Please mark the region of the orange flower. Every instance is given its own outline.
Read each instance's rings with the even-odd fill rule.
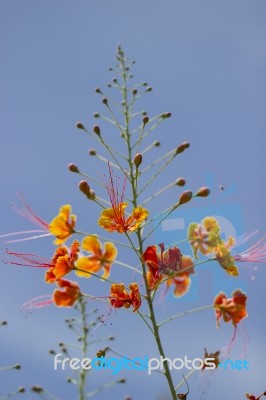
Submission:
[[[203,219],[202,224],[191,223],[188,228],[187,237],[192,247],[195,259],[198,259],[198,251],[205,255],[214,252],[215,249],[222,241],[219,234],[220,232],[220,227],[216,219],[212,217],[207,217]]]
[[[76,265],[77,268],[83,271],[76,271],[77,276],[87,277],[85,278],[91,277],[90,273],[97,273],[102,267],[104,271],[102,278],[107,278],[110,274],[110,270],[111,266],[115,259],[117,255],[117,250],[112,242],[108,242],[104,243],[103,250],[101,243],[97,237],[93,236],[88,236],[83,239],[82,244],[82,249],[92,254],[86,257],[82,257],[77,260]]]
[[[52,264],[48,271],[46,272],[45,277],[45,281],[48,283],[54,283],[56,280],[61,278],[67,274],[75,268],[74,264],[78,257],[78,254],[80,250],[80,244],[76,239],[70,247],[70,252],[66,246],[61,246],[57,248],[52,259]]]
[[[49,229],[50,233],[56,237],[56,239],[53,243],[59,245],[63,243],[74,233],[75,233],[74,226],[75,228],[76,216],[72,214],[71,213],[71,206],[69,205],[63,205],[60,209],[59,214],[53,219],[49,225]]]
[[[160,250],[159,254],[156,251],[156,246],[148,246],[144,253],[143,253],[142,257],[148,268],[147,275],[148,284],[150,289],[152,290],[156,288],[164,277],[168,275],[172,272],[176,272],[181,268],[182,260],[182,255],[180,251],[177,247],[171,248],[165,251],[164,243],[159,244]]]
[[[136,311],[141,305],[141,299],[139,291],[138,284],[136,283],[131,283],[129,286],[129,287],[131,291],[129,295],[131,302],[131,303],[133,307],[133,311]]]
[[[137,283],[132,283],[129,285],[130,291],[129,295],[127,292],[124,283],[119,283],[121,284],[115,284],[111,285],[110,291],[110,295],[109,299],[111,306],[115,308],[120,308],[122,307],[129,308],[132,304],[133,308],[134,313],[139,308],[141,304],[141,300],[139,291]]]
[[[22,207],[15,207],[15,209],[18,213],[31,222],[42,229],[38,229],[21,231],[0,235],[0,238],[10,237],[18,235],[34,234],[33,236],[25,237],[20,239],[10,240],[6,241],[9,243],[16,242],[20,242],[33,239],[36,239],[40,237],[45,237],[53,235],[57,238],[53,243],[59,245],[63,243],[75,232],[74,228],[75,226],[76,216],[71,214],[71,205],[65,205],[61,207],[58,215],[52,220],[50,224],[46,222],[33,211],[29,204],[25,202],[21,196]]]
[[[11,261],[8,263],[15,265],[31,267],[44,268],[48,269],[45,275],[45,281],[48,283],[54,283],[56,280],[61,278],[74,269],[74,264],[78,257],[79,248],[80,244],[76,239],[69,248],[65,246],[59,246],[55,251],[54,256],[50,260],[40,256],[32,254],[13,252],[15,251],[6,250],[6,254],[10,255],[14,257],[20,261]]]
[[[147,209],[140,207],[134,208],[131,215],[125,218],[125,213],[124,209],[129,205],[125,202],[122,202],[102,211],[100,217],[98,221],[99,226],[105,229],[110,232],[116,231],[119,233],[123,233],[127,231],[131,232],[137,229],[140,225],[147,217],[149,214]]]
[[[183,256],[182,259],[180,268],[176,274],[172,277],[168,279],[166,283],[167,283],[168,288],[171,284],[175,285],[174,294],[175,297],[181,297],[185,295],[188,291],[190,287],[191,283],[191,280],[189,276],[190,274],[194,273],[193,265],[193,261],[191,257],[189,256]],[[190,266],[191,268],[182,273],[182,269],[184,269],[189,268]]]
[[[81,293],[78,284],[74,282],[61,279],[57,280],[57,287],[64,289],[62,290],[56,289],[53,294],[53,300],[57,307],[69,307],[74,305],[74,304],[78,299]]]
[[[236,289],[232,294],[232,298],[227,298],[224,292],[220,292],[214,300],[214,304],[216,319],[217,327],[219,327],[221,317],[222,317],[225,322],[233,321],[232,322],[235,327],[240,321],[248,316],[246,309],[246,302],[247,298],[246,294],[239,289]]]
[[[123,233],[127,231],[131,232],[136,230],[149,214],[148,210],[140,206],[133,209],[131,214],[127,218],[125,215],[125,209],[129,204],[123,201],[126,184],[126,177],[124,182],[121,195],[119,195],[119,189],[118,178],[114,184],[114,182],[111,170],[109,165],[109,182],[106,186],[109,196],[112,207],[107,209],[103,210],[98,221],[99,226],[105,229],[110,232],[116,231],[119,233]]]

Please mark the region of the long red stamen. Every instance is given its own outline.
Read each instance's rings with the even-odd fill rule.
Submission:
[[[266,260],[266,235],[261,238],[261,239],[248,249],[239,254],[235,256],[234,257],[235,260],[241,262],[265,262]]]
[[[53,304],[53,299],[51,295],[43,295],[32,299],[22,305],[22,310],[26,311],[27,310],[37,309]]]
[[[116,221],[123,226],[125,224],[125,220],[124,211],[121,206],[124,200],[124,196],[126,187],[126,182],[127,178],[125,175],[125,177],[122,188],[121,194],[119,197],[119,179],[117,176],[115,183],[114,180],[110,164],[108,161],[109,176],[109,180],[106,185],[110,200],[115,216]]]
[[[6,250],[6,254],[16,257],[18,259],[25,261],[25,263],[13,261],[7,262],[9,264],[21,266],[31,267],[44,268],[50,268],[52,265],[51,261],[47,259],[40,256],[28,253],[23,253],[15,252],[8,250]]]
[[[19,207],[16,205],[13,206],[14,210],[23,217],[25,218],[34,224],[38,226],[47,231],[48,229],[49,231],[49,224],[46,222],[35,213],[29,205],[28,202],[27,204],[21,194],[17,194],[22,204],[22,207]]]

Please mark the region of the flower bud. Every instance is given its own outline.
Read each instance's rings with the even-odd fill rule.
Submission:
[[[102,101],[103,104],[107,105],[108,103],[108,99],[107,98],[103,98]]]
[[[170,118],[172,114],[170,112],[166,112],[162,114],[161,117],[161,118],[165,119]]]
[[[135,156],[134,161],[134,163],[137,169],[141,164],[142,162],[142,155],[141,153],[137,153]]]
[[[42,393],[43,392],[43,388],[42,387],[38,385],[35,385],[31,387],[31,389],[33,392]]]
[[[99,118],[100,116],[101,115],[97,112],[96,112],[93,114],[94,118]]]
[[[126,379],[125,378],[121,378],[116,382],[121,383],[125,383],[126,381]]]
[[[175,183],[177,185],[183,187],[186,183],[185,179],[180,177],[180,178],[177,179]]]
[[[1,325],[7,325],[7,320],[6,322],[5,320],[1,322]]]
[[[191,145],[187,142],[185,142],[183,143],[177,147],[176,152],[176,154],[180,154],[181,153],[189,147]]]
[[[74,163],[70,163],[69,165],[68,163],[68,167],[69,171],[77,173],[79,173],[79,169],[78,168]]]
[[[158,141],[155,141],[154,145],[157,147],[158,147],[162,144]]]
[[[148,86],[150,87],[147,87],[146,91],[149,92],[151,92],[153,90],[152,87]]]
[[[100,88],[96,88],[95,91],[95,92],[100,94],[101,93],[102,93]]]
[[[142,122],[143,120],[143,125],[146,125],[149,121],[149,117],[146,115],[144,116]]]
[[[91,197],[91,192],[90,187],[86,181],[85,180],[81,180],[83,181],[80,181],[79,186],[80,191],[84,194],[89,198]]]
[[[192,199],[193,193],[190,191],[184,191],[180,196],[179,200],[178,205],[180,205],[184,204],[188,202]]]
[[[94,133],[96,133],[99,137],[100,135],[100,127],[98,125],[94,125],[93,128]]]
[[[207,187],[203,187],[199,189],[194,196],[202,197],[206,197],[209,196],[210,192],[210,189]]]
[[[76,125],[77,128],[79,129],[83,129],[84,130],[85,129],[83,124],[81,122],[77,122]]]
[[[177,394],[177,398],[180,400],[187,400],[187,393],[185,394]]]
[[[133,95],[136,96],[138,92],[137,89],[133,89],[132,92]]]
[[[23,387],[19,387],[18,389],[18,393],[25,393],[26,389]]]
[[[91,156],[95,156],[96,154],[96,150],[94,149],[89,149],[89,153]]]
[[[16,364],[14,367],[14,369],[19,370],[21,369],[21,365],[20,364]]]

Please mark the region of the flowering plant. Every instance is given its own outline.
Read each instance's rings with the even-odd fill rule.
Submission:
[[[191,222],[188,227],[186,240],[191,246],[192,254],[183,254],[182,247],[183,240],[178,240],[174,243],[154,243],[151,238],[154,231],[168,216],[188,203],[209,196],[210,190],[206,187],[201,187],[194,192],[182,189],[186,184],[185,178],[178,178],[150,195],[148,190],[163,171],[189,148],[190,144],[186,141],[148,164],[149,154],[153,149],[160,146],[160,142],[155,141],[146,145],[146,139],[162,123],[172,116],[169,111],[150,118],[146,112],[135,111],[136,101],[153,89],[145,82],[138,85],[130,85],[132,64],[119,46],[117,53],[117,75],[109,86],[118,90],[123,99],[119,105],[111,98],[105,95],[98,87],[95,92],[102,96],[102,102],[108,112],[107,116],[95,112],[94,117],[116,128],[118,135],[110,138],[98,124],[89,129],[81,122],[77,122],[77,128],[87,134],[90,140],[95,140],[107,153],[108,157],[103,156],[98,150],[90,149],[89,155],[102,162],[104,167],[104,177],[96,179],[94,175],[83,173],[75,163],[69,164],[69,171],[82,176],[79,186],[80,190],[90,203],[94,203],[98,208],[98,225],[106,235],[80,231],[78,227],[78,220],[69,204],[62,205],[57,216],[47,223],[35,213],[27,203],[23,202],[23,208],[20,212],[42,229],[15,233],[19,235],[31,235],[22,239],[10,240],[14,242],[40,237],[52,236],[56,247],[53,255],[48,259],[36,255],[21,253],[9,249],[5,252],[11,257],[9,264],[43,268],[45,282],[55,288],[52,293],[44,298],[32,299],[25,307],[37,308],[52,304],[61,307],[77,306],[83,316],[86,303],[93,300],[105,302],[109,308],[108,314],[114,309],[126,309],[131,311],[141,319],[156,343],[159,355],[163,360],[164,374],[169,390],[169,398],[187,398],[188,394],[179,394],[178,390],[188,377],[182,379],[179,383],[174,381],[166,357],[161,331],[162,326],[187,314],[207,309],[213,309],[218,328],[222,318],[225,323],[232,323],[235,337],[238,324],[247,317],[247,295],[237,285],[230,298],[223,292],[219,292],[211,304],[169,316],[164,321],[158,321],[156,307],[159,291],[163,302],[168,289],[173,288],[173,294],[177,299],[187,294],[193,282],[193,276],[202,264],[213,261],[228,275],[228,279],[235,279],[239,274],[237,263],[265,261],[266,247],[264,239],[243,253],[234,254],[232,249],[235,243],[235,237],[223,238],[220,225],[215,217],[208,216],[200,222]],[[172,187],[180,187],[180,193],[176,203],[168,206],[156,216],[151,215],[149,204],[161,196],[167,202],[165,194]],[[117,264],[128,270],[128,277],[126,282],[112,280],[112,272]],[[87,398],[86,377],[87,372],[82,371],[79,376],[78,386],[79,400]],[[90,294],[90,284],[93,288],[93,279],[99,279],[105,286],[105,296],[97,296]],[[75,273],[78,278],[92,278],[86,284],[86,290],[81,289],[81,284],[68,278],[71,273]],[[128,252],[127,263],[118,259],[118,247],[124,247]],[[209,354],[206,349],[205,355],[214,359],[216,368],[219,363],[219,351]],[[126,150],[122,153],[116,145],[119,139]],[[114,106],[121,112],[118,118]],[[103,197],[97,194],[98,189],[103,192]],[[86,351],[88,342],[86,337],[84,344]],[[6,234],[1,237],[8,237],[15,234]],[[206,365],[202,364],[201,369],[206,369]],[[200,255],[206,257],[200,260]]]

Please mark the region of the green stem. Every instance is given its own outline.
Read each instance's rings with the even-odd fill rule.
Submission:
[[[81,314],[82,328],[82,359],[84,359],[87,357],[88,337],[88,330],[86,318],[86,300],[85,302],[82,296],[80,296],[79,299],[79,305]],[[80,370],[78,386],[79,392],[79,400],[85,400],[86,396],[86,386],[87,370],[83,369]]]
[[[145,264],[142,259],[143,249],[143,242],[141,234],[141,230],[139,227],[136,232],[137,235],[139,248],[137,249],[130,237],[126,232],[126,235],[129,240],[131,244],[133,249],[136,253],[141,262],[142,269],[146,292],[146,299],[148,304],[152,329],[155,339],[160,356],[165,357],[164,351],[159,333],[159,328],[157,324],[151,296],[151,292],[149,288],[146,272],[146,268]],[[131,184],[132,191],[133,205],[137,208],[138,196],[136,189],[136,183],[137,177],[138,176],[134,177],[134,169],[132,159],[132,149],[130,139],[129,127],[129,123],[130,119],[128,114],[127,91],[127,73],[125,65],[125,61],[123,57],[121,63],[122,69],[122,73],[124,86],[124,90],[123,94],[125,107],[125,131],[128,148],[129,179]],[[164,373],[168,383],[172,399],[175,400],[177,398],[169,367],[166,360],[164,363]]]
[[[204,310],[213,308],[213,305],[208,305],[206,306],[198,307],[187,311],[176,314],[171,317],[170,317],[163,321],[158,325],[158,329],[159,328],[163,325],[171,321],[189,314]]]

